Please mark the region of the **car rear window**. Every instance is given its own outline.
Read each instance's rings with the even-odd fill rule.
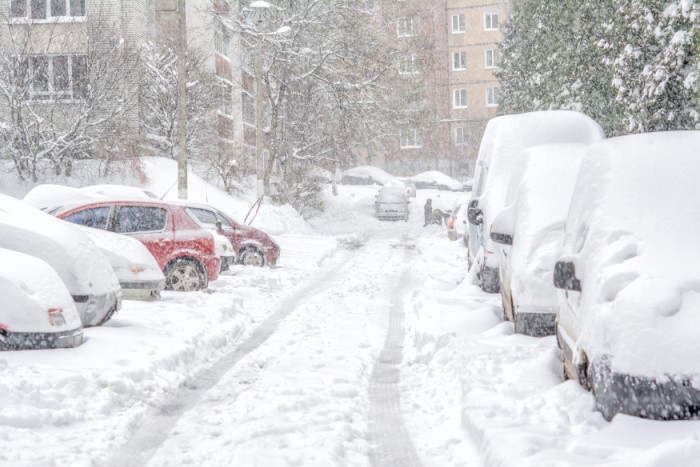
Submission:
[[[107,230],[110,211],[109,205],[104,207],[90,208],[77,212],[65,217],[64,220],[79,225],[105,230]]]
[[[119,208],[118,220],[116,224],[115,231],[119,233],[147,232],[152,231],[160,231],[165,228],[167,213],[166,209],[156,207],[138,206],[123,206]]]
[[[205,209],[195,208],[187,208],[187,211],[202,223],[207,224],[215,225],[218,219],[215,213]]]

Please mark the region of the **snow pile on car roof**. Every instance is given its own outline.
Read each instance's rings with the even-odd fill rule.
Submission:
[[[553,306],[556,302],[556,291],[552,283],[552,272],[563,241],[565,224],[571,198],[581,162],[589,145],[564,143],[529,147],[520,153],[513,174],[507,198],[508,208],[502,212],[512,215],[511,230],[514,234],[513,244],[510,258],[512,270],[511,288],[519,299],[515,306],[527,306],[534,307]]]
[[[86,235],[71,224],[44,213],[21,201],[5,195],[0,195],[0,247],[29,254],[41,258],[54,268],[72,294],[77,295],[105,294],[120,290],[119,284],[107,260],[97,247]]]
[[[50,184],[44,184],[34,187],[23,199],[24,202],[38,209],[47,211],[60,206],[73,203],[93,200],[96,196],[90,193],[84,192],[77,188],[66,186]]]
[[[341,183],[346,184],[359,185],[368,184],[366,185],[377,184],[382,185],[389,180],[396,178],[379,168],[372,166],[359,166],[347,170],[342,173]]]
[[[659,377],[661,367],[664,374],[700,374],[700,361],[696,357],[700,350],[697,330],[700,326],[700,249],[697,244],[700,231],[700,132],[689,131],[634,135],[611,139],[593,146],[584,161],[576,184],[568,219],[564,249],[565,259],[573,261],[583,290],[580,306],[580,342],[598,354],[588,356],[590,361],[609,351],[614,357],[612,364],[616,371]]]
[[[439,171],[426,171],[414,176],[409,179],[413,181],[417,188],[423,189],[430,188],[435,188],[444,190],[459,191],[464,190],[464,184]]]
[[[604,139],[604,134],[600,126],[588,116],[574,111],[542,111],[522,114],[501,116],[489,121],[482,140],[478,157],[482,167],[477,167],[478,171],[488,170],[485,180],[479,180],[478,184],[485,184],[481,194],[480,206],[483,212],[483,228],[487,236],[494,217],[504,205],[509,182],[519,151],[531,146],[552,143],[573,143],[590,144]]]

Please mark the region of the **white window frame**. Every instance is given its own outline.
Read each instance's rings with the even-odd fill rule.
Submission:
[[[411,37],[416,35],[416,25],[417,21],[412,17],[400,17],[397,21],[397,37]]]
[[[53,21],[63,22],[84,21],[87,14],[87,0],[61,0],[65,5],[65,14],[54,15],[52,11],[52,4],[54,0],[10,0],[10,6],[9,13],[12,22],[44,22]],[[32,17],[32,3],[37,1],[42,2],[44,6],[45,14],[43,17]],[[82,14],[73,14],[72,3],[82,3]],[[25,14],[20,16],[15,16],[15,6],[23,3]]]
[[[468,108],[468,102],[467,89],[463,88],[453,90],[453,108],[457,109]]]
[[[230,60],[230,49],[231,35],[229,31],[225,26],[221,25],[219,29],[215,31],[215,51],[220,55]]]
[[[499,88],[497,87],[488,87],[486,90],[486,107],[498,107],[498,102]]]
[[[401,149],[416,149],[422,147],[422,140],[419,129],[413,128],[409,128],[401,131],[400,136],[400,145]]]
[[[484,31],[493,31],[499,29],[498,14],[497,12],[485,12],[484,15]]]
[[[453,52],[452,57],[452,71],[462,71],[467,69],[466,55],[466,51],[459,51],[457,52]]]
[[[455,146],[459,147],[468,146],[468,131],[466,127],[455,127]]]
[[[418,58],[414,53],[409,55],[405,55],[400,58],[399,65],[399,74],[405,75],[412,74],[419,74],[418,63]]]
[[[76,97],[76,83],[74,77],[74,60],[79,57],[86,61],[86,67],[85,72],[89,74],[89,67],[87,67],[87,55],[81,54],[54,54],[50,55],[32,55],[28,56],[27,70],[30,77],[30,99],[36,101],[44,101],[48,102],[63,101],[83,101],[87,96],[85,95]],[[56,79],[54,72],[54,60],[60,57],[65,57],[67,61],[67,89],[63,90],[59,90],[55,89]],[[35,76],[34,63],[35,59],[45,59],[47,62],[47,90],[38,90],[34,89],[34,82]],[[87,84],[83,93],[87,94],[88,90]],[[89,75],[86,74],[85,78],[89,80]]]
[[[453,34],[462,34],[466,32],[466,21],[464,13],[459,13],[457,14],[453,14],[451,18],[452,20],[452,26],[451,30]]]
[[[498,68],[498,49],[486,49],[484,54],[485,60],[485,69],[491,69]]]

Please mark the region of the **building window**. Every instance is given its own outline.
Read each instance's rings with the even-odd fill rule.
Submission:
[[[246,92],[242,92],[241,98],[242,100],[242,121],[246,124],[251,125],[255,125],[255,101],[254,97],[250,94]]]
[[[495,49],[487,49],[485,52],[485,68],[494,68],[498,67],[498,51]]]
[[[87,57],[83,55],[55,55],[51,56],[31,56],[28,61],[31,84],[31,97],[35,100],[81,100],[86,98],[88,93],[88,76]]]
[[[399,74],[416,74],[419,72],[418,69],[417,56],[413,55],[408,55],[400,57],[399,68]]]
[[[465,70],[466,68],[466,54],[465,50],[460,52],[454,52],[453,55],[453,70]]]
[[[219,103],[218,108],[219,112],[225,115],[229,116],[233,114],[232,93],[232,86],[226,83],[220,82],[219,85]]]
[[[484,30],[497,30],[499,26],[498,21],[498,12],[488,12],[484,14]]]
[[[496,87],[489,87],[486,91],[486,103],[487,107],[493,107],[498,106],[498,95],[499,89]]]
[[[422,146],[422,142],[419,130],[414,128],[409,129],[405,129],[401,131],[400,140],[400,147],[405,149],[412,148],[419,148]]]
[[[10,10],[12,18],[28,18],[34,20],[46,20],[52,18],[72,17],[75,18],[85,16],[85,0],[11,0],[11,5]]]
[[[416,35],[417,23],[412,17],[404,17],[398,19],[397,24],[397,37],[408,37]]]
[[[221,26],[221,28],[215,32],[215,50],[224,57],[229,58],[230,48],[230,34],[228,30],[225,26]]]
[[[462,13],[458,14],[452,15],[452,33],[465,33],[465,15]]]
[[[455,146],[466,146],[468,142],[467,136],[468,136],[467,132],[467,128],[463,127],[459,127],[455,128]]]
[[[467,89],[456,89],[453,93],[453,108],[467,108]]]

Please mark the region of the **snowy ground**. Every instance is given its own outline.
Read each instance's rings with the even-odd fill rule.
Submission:
[[[125,302],[123,309],[105,327],[86,329],[87,342],[76,350],[7,352],[0,355],[0,465],[49,465],[248,465],[396,465],[541,466],[600,465],[641,466],[700,465],[700,422],[655,422],[619,416],[609,423],[593,410],[593,398],[572,382],[563,382],[561,361],[553,338],[537,339],[513,334],[512,325],[502,322],[498,297],[484,294],[465,282],[466,250],[462,242],[448,242],[444,227],[422,227],[422,205],[429,195],[435,207],[450,208],[460,194],[419,191],[409,222],[384,223],[372,218],[375,188],[342,186],[339,198],[330,197],[327,213],[307,224],[287,208],[264,209],[258,222],[270,228],[283,248],[279,267],[272,269],[235,268],[212,284],[210,293],[166,294],[156,303]],[[228,199],[214,191],[206,195],[244,215],[246,202]]]

